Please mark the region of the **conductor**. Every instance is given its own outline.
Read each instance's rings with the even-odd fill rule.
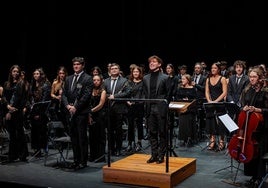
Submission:
[[[155,162],[159,164],[164,162],[164,156],[167,150],[167,146],[166,123],[167,119],[168,105],[163,102],[156,103],[146,103],[146,115],[148,126],[150,138],[151,150],[151,157],[147,161],[147,163],[151,163]],[[161,66],[163,63],[162,59],[155,55],[148,58],[149,66],[150,71],[149,74],[145,75],[143,79],[143,91],[146,99],[168,99],[168,86],[167,88],[168,75],[166,75],[160,71]]]

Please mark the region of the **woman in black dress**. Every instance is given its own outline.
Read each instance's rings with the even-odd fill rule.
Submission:
[[[206,130],[209,135],[210,139],[210,144],[209,144],[207,149],[210,150],[220,151],[224,149],[225,147],[225,137],[227,133],[227,130],[225,126],[218,120],[216,116],[225,114],[227,112],[226,111],[224,106],[217,107],[217,103],[223,102],[227,94],[227,82],[225,77],[221,76],[221,72],[220,74],[221,68],[221,63],[217,62],[212,64],[211,68],[211,72],[209,76],[208,76],[206,80],[205,91],[205,95],[207,102],[212,104],[205,107],[206,113]],[[215,146],[217,146],[216,142],[216,135],[220,136],[218,143],[218,147]],[[209,108],[207,107],[210,106]]]
[[[5,121],[8,129],[9,135],[9,141],[8,162],[13,162],[18,159],[25,162],[28,155],[28,149],[26,137],[24,131],[24,110],[26,106],[28,98],[28,88],[25,82],[21,77],[21,68],[17,65],[13,65],[10,69],[8,80],[4,83],[4,97],[6,109]]]
[[[48,117],[47,106],[45,102],[49,102],[51,99],[51,84],[42,68],[38,68],[34,70],[32,79],[30,85],[30,102],[32,106],[31,113],[30,112],[31,130],[31,146],[34,151],[34,152],[33,156],[37,157],[41,157],[41,149],[46,150],[47,144],[48,135],[47,134],[47,124],[49,120]]]
[[[105,131],[106,119],[106,108],[105,104],[106,100],[106,91],[104,90],[103,83],[103,77],[100,75],[96,75],[94,76],[93,77],[93,83],[94,85],[91,100],[91,112],[89,118],[89,140],[90,152],[89,161],[92,162],[103,162],[105,161],[105,157],[106,135]]]

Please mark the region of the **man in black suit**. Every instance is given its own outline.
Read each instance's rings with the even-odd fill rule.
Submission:
[[[84,58],[80,57],[76,57],[72,59],[74,74],[67,77],[65,83],[62,96],[62,103],[68,111],[70,116],[70,134],[72,143],[74,162],[71,166],[72,168],[77,169],[85,168],[87,166],[88,152],[88,145],[87,132],[88,118],[90,106],[90,100],[93,88],[93,84],[92,77],[85,72],[84,73],[85,62]]]
[[[202,73],[203,69],[201,63],[197,62],[194,67],[194,73],[192,77],[192,85],[196,88],[197,94],[197,99],[204,99],[205,97],[205,91],[206,75],[205,77]]]
[[[235,70],[235,74],[231,75],[229,79],[228,85],[227,96],[227,102],[230,102],[235,104],[239,107],[241,107],[240,100],[241,94],[244,89],[249,83],[249,78],[248,76],[244,74],[246,67],[246,62],[242,60],[236,60],[233,66]],[[231,114],[229,115],[233,116],[236,114]]]
[[[229,75],[227,67],[228,65],[227,61],[220,61],[221,66],[220,64],[221,71],[221,75],[225,77],[226,78],[228,78],[228,74]]]
[[[202,133],[205,127],[205,114],[203,106],[203,103],[206,102],[205,93],[206,76],[203,73],[203,68],[201,64],[202,63],[197,62],[194,67],[194,73],[192,77],[192,84],[196,90],[196,97],[197,103],[196,101],[198,117],[197,115],[198,121],[198,130],[197,135],[199,140],[203,136]]]
[[[109,132],[111,140],[110,139],[111,145],[110,143],[112,155],[120,156],[121,154],[123,138],[123,130],[122,128],[124,117],[127,114],[128,110],[127,102],[125,101],[121,102],[113,101],[111,102],[110,113],[110,132]],[[126,98],[130,96],[131,90],[131,89],[128,83],[128,80],[120,75],[120,68],[119,64],[115,63],[112,63],[110,69],[110,74],[111,76],[105,79],[104,82],[104,86],[107,93],[107,98],[109,99],[122,98]]]
[[[167,120],[168,104],[164,102],[146,103],[146,111],[145,117],[147,118],[147,122],[149,131],[151,148],[151,158],[147,160],[147,163],[151,163],[155,162],[159,164],[160,163],[164,162],[164,157],[167,150],[167,139],[166,128]],[[163,63],[162,59],[155,55],[148,58],[150,73],[144,76],[143,81],[143,90],[145,99],[169,99],[168,79],[168,75],[164,74],[160,70]]]

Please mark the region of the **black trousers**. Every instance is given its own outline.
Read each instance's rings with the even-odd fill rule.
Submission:
[[[23,112],[21,111],[16,111],[12,113],[11,118],[11,119],[6,121],[9,133],[9,139],[10,137],[9,144],[9,160],[15,160],[19,158],[22,159],[26,159],[29,153],[28,152],[27,142],[25,132],[24,134],[23,121]]]
[[[85,165],[86,163],[87,165],[88,153],[88,139],[87,134],[88,118],[88,114],[84,114],[80,115],[79,114],[73,116],[70,123],[70,135],[72,143],[73,155],[75,164],[76,163]]]
[[[151,149],[151,155],[154,157],[164,157],[165,154],[167,150],[167,137],[166,128],[167,118],[158,114],[150,113],[147,119],[148,128],[149,130]]]

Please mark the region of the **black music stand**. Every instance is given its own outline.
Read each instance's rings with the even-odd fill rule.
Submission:
[[[226,114],[222,114],[224,115],[229,116],[230,119],[231,120],[228,122],[224,122],[219,115],[218,117],[220,120],[226,127],[226,129],[228,125],[226,124],[231,124],[235,122],[229,122],[236,119],[235,118],[235,116],[234,117],[230,117],[229,115],[236,115],[240,110],[240,109],[235,103],[225,102],[224,102],[226,110]],[[233,168],[237,169],[236,170],[236,173],[233,179],[234,180],[223,180],[224,183],[226,183],[237,186],[241,186],[239,185],[241,184],[236,182],[236,178],[238,173],[238,170],[242,170],[239,168],[240,164],[239,162],[237,167],[233,165],[233,158],[231,157],[230,161],[230,165],[228,166],[215,171],[214,173],[221,172],[219,171],[225,170],[230,168],[231,170],[229,171],[233,172]],[[236,130],[230,130],[228,129],[230,133],[234,132]],[[227,154],[229,153],[227,149],[226,155]]]
[[[167,123],[166,123],[168,135],[167,137],[168,141],[168,146],[167,150],[169,151],[171,157],[173,154],[173,156],[178,157],[178,156],[174,150],[174,146],[175,147],[173,143],[173,133],[174,125],[170,125],[170,118],[168,114],[167,117]]]
[[[32,107],[31,106],[30,116],[31,118],[35,116],[37,114],[41,114],[45,113],[46,116],[48,116],[48,110],[51,103],[51,101],[46,101],[42,102],[38,102],[34,103]],[[39,154],[41,153],[41,149],[35,153],[28,161],[29,162]]]
[[[224,102],[226,109],[226,113],[231,117],[233,121],[236,121],[236,117],[237,115],[240,111],[240,109],[238,105],[234,103],[228,102]],[[234,132],[230,132],[230,134],[229,138],[232,137],[232,133]],[[227,141],[229,141],[228,139]]]
[[[240,110],[240,109],[235,103],[225,102],[224,102],[226,109],[226,113],[229,115],[233,115],[237,114]],[[233,159],[231,156],[231,164],[228,166],[224,168],[220,169],[214,172],[216,173],[223,170],[230,168],[231,168],[231,173],[233,169],[234,168],[239,169],[239,166],[237,167],[233,165]],[[231,120],[235,120],[235,117],[231,117],[230,116]],[[229,133],[233,134],[232,133],[234,132],[229,130]],[[227,155],[228,153],[228,149],[226,153]],[[223,121],[222,123],[225,125],[225,124]]]
[[[218,102],[216,103],[203,103],[204,108],[205,112],[206,118],[211,118],[215,117],[216,119],[217,124],[219,124],[219,121],[218,116],[221,115],[226,114],[226,110],[225,103],[223,102]],[[212,142],[209,142],[206,147],[202,148],[201,151],[202,151],[208,147],[211,143]]]
[[[237,104],[229,102],[224,102],[227,112],[229,115],[233,114],[237,114],[240,110],[239,106]]]
[[[206,98],[200,98],[196,100],[197,114],[196,118],[197,130],[197,136],[198,142],[202,140],[206,137],[205,132],[205,116],[204,103],[208,102],[207,101]]]
[[[219,116],[219,118],[221,121],[226,127],[229,131],[230,133],[235,131],[239,128],[238,127],[228,114],[224,114],[226,115]],[[222,170],[224,170],[230,168],[231,168],[231,173],[233,168],[240,169],[237,167],[233,166],[233,159],[231,156],[231,162],[230,166],[226,167],[216,171],[214,172],[216,173]],[[229,153],[227,149],[226,155],[227,154]]]

